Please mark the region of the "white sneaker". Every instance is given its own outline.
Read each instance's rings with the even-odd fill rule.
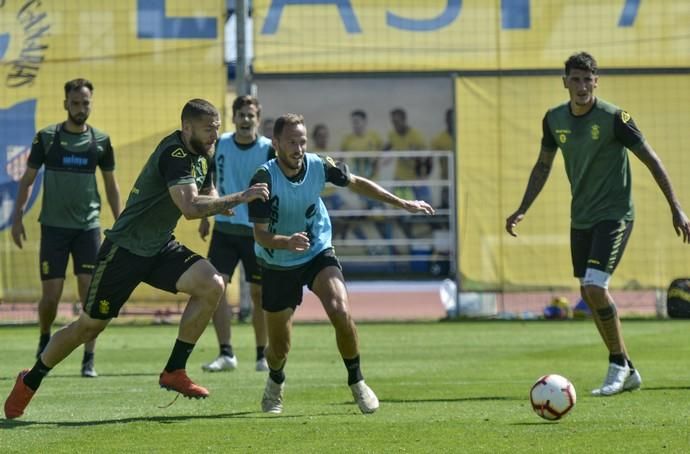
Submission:
[[[213,361],[207,364],[202,365],[202,370],[209,372],[218,372],[227,370],[231,371],[236,369],[238,365],[238,361],[235,355],[231,357],[224,355],[220,355]]]
[[[256,361],[255,371],[264,372],[269,370],[269,367],[266,358],[262,358]]]
[[[628,376],[624,381],[623,390],[626,391],[632,391],[640,388],[642,383],[641,375],[639,373],[637,369],[630,372]]]
[[[283,395],[284,383],[279,384],[273,381],[269,376],[267,380],[261,403],[262,411],[267,413],[280,414],[283,409],[282,400],[283,402]]]
[[[379,407],[379,401],[376,395],[366,383],[362,380],[350,386],[352,394],[362,413],[374,413]]]
[[[614,363],[610,363],[606,378],[601,388],[592,391],[592,395],[597,396],[609,396],[617,394],[624,390],[624,383],[630,374],[630,370],[627,364],[624,366],[619,366]]]

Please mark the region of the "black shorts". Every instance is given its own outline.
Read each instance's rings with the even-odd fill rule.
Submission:
[[[587,229],[571,229],[571,256],[575,278],[584,278],[587,267],[612,274],[622,257],[633,227],[633,221],[602,221]]]
[[[224,233],[214,229],[213,231],[208,254],[208,259],[221,274],[227,275],[231,278],[239,261],[241,260],[245,271],[245,279],[247,282],[261,284],[261,270],[257,263],[254,248],[254,240],[252,236],[246,236]]]
[[[172,293],[177,293],[176,284],[182,274],[186,271],[195,263],[203,258],[172,238],[155,256],[147,257],[136,255],[116,245],[106,238],[99,251],[97,265],[88,292],[84,310],[91,318],[106,320],[118,316],[120,310],[136,287],[143,281],[156,288]]]
[[[262,308],[268,312],[278,312],[288,308],[295,310],[302,301],[304,284],[311,290],[315,278],[320,271],[329,266],[335,266],[342,269],[333,249],[329,247],[310,261],[300,267],[282,270],[271,269],[262,267]]]
[[[65,278],[67,264],[70,254],[72,254],[74,275],[83,274],[91,275],[95,267],[100,241],[100,227],[86,230],[56,227],[41,225],[40,256],[40,276],[42,281],[59,278]]]

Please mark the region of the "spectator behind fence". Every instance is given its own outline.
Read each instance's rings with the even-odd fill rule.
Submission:
[[[86,123],[91,113],[94,87],[87,79],[76,79],[67,82],[64,87],[65,96],[64,108],[67,112],[67,121],[43,129],[36,134],[28,160],[28,166],[20,182],[13,216],[12,237],[19,249],[26,238],[23,222],[24,209],[32,186],[41,167],[46,166],[42,205],[39,220],[41,227],[40,252],[40,275],[42,283],[41,298],[38,305],[39,330],[40,336],[36,357],[40,355],[50,340],[51,330],[63,291],[68,260],[72,255],[74,273],[77,278],[78,295],[83,306],[95,266],[100,240],[100,197],[97,190],[96,167],[101,168],[107,199],[115,220],[120,214],[120,193],[114,174],[114,152],[108,135]],[[85,343],[81,372],[83,377],[97,377],[94,362],[95,338]]]
[[[372,157],[357,157],[350,160],[353,164],[353,173],[373,180],[377,177],[378,165],[378,156],[384,148],[384,143],[378,132],[368,129],[366,112],[358,109],[353,111],[350,115],[352,130],[343,140],[341,146],[342,151],[368,152]],[[375,221],[375,226],[381,237],[385,239],[391,239],[393,235],[392,228],[392,223],[388,222],[382,216],[370,216],[370,219]],[[367,210],[383,208],[383,203],[361,196]],[[358,239],[366,239],[366,235],[359,224],[354,226],[353,232]],[[379,252],[380,248],[368,248],[369,253],[374,254]]]
[[[448,108],[445,113],[445,129],[437,134],[431,141],[431,149],[437,151],[454,151],[454,135],[455,123],[454,112],[452,108]],[[449,177],[449,166],[451,165],[451,161],[445,158],[441,158],[440,175],[441,180],[445,182]],[[441,199],[440,208],[449,208],[449,187],[443,187],[441,193]],[[448,182],[453,186],[455,182]]]
[[[421,133],[417,129],[410,127],[407,121],[407,112],[401,108],[397,108],[390,111],[390,116],[393,127],[388,136],[388,143],[384,149],[394,151],[419,151],[426,150],[426,142]],[[427,179],[432,169],[432,162],[430,157],[417,157],[411,158],[405,157],[396,159],[395,179],[401,181]],[[417,186],[410,188],[402,187],[398,187],[395,192],[407,196],[403,198],[415,198],[421,200],[430,200],[430,194],[429,188],[424,186]]]

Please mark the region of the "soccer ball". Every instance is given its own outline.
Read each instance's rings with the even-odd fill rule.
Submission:
[[[532,387],[530,393],[530,399],[532,408],[537,415],[547,420],[559,420],[568,414],[576,404],[576,392],[574,387],[568,379],[562,376],[553,374],[540,377]]]

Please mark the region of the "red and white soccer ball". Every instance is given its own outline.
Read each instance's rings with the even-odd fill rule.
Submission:
[[[530,393],[530,399],[532,407],[535,413],[546,420],[559,420],[568,414],[576,404],[576,392],[574,387],[568,379],[562,376],[555,374],[551,374],[540,377],[532,387]]]

